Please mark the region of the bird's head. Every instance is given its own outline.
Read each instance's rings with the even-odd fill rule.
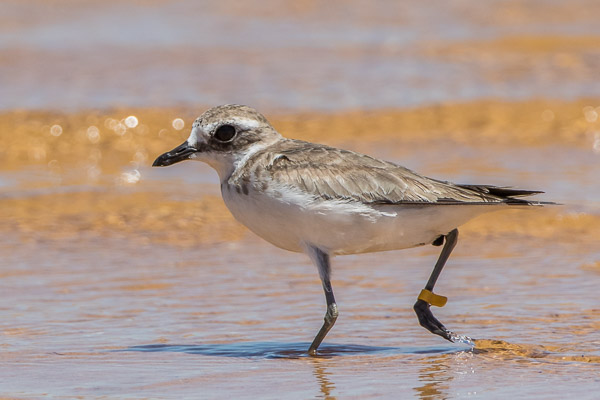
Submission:
[[[272,144],[281,139],[281,137],[262,114],[250,107],[241,105],[221,105],[208,110],[194,121],[189,138],[184,143],[170,151],[161,155],[154,161],[153,166],[168,166],[184,160],[199,160],[207,163],[217,171],[221,179],[230,175],[240,161],[245,157]]]

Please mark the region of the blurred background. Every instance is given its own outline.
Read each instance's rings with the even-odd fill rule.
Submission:
[[[496,396],[569,394],[588,399],[597,380],[600,304],[596,289],[600,273],[600,117],[600,2],[539,0],[437,1],[135,1],[5,0],[0,3],[0,216],[0,345],[2,350],[0,394],[21,397],[127,395],[180,398],[196,393],[200,385],[211,395],[256,396],[285,380],[290,397],[390,396],[401,392],[421,398],[453,398],[484,393]],[[221,201],[216,173],[201,163],[181,163],[169,168],[149,168],[155,157],[184,141],[194,119],[211,106],[226,103],[247,104],[260,110],[284,136],[325,143],[385,158],[436,178],[458,182],[514,186],[547,191],[539,199],[560,202],[563,206],[491,214],[472,221],[461,230],[461,240],[440,281],[440,292],[451,297],[448,306],[436,313],[449,328],[479,339],[474,350],[441,342],[418,326],[411,307],[437,256],[435,248],[336,258],[334,285],[342,313],[324,348],[332,358],[307,359],[301,353],[320,325],[324,305],[318,276],[307,258],[272,248],[234,221]]]
[[[266,111],[331,111],[415,106],[444,102],[461,102],[491,97],[508,100],[520,100],[539,97],[568,100],[597,95],[600,85],[595,74],[599,66],[598,43],[600,5],[595,1],[578,0],[568,4],[546,0],[519,1],[493,0],[482,2],[456,1],[424,4],[417,1],[286,2],[276,1],[105,1],[24,1],[2,2],[0,84],[3,89],[0,107],[69,111],[94,108],[125,107],[205,106],[230,102],[247,103]]]

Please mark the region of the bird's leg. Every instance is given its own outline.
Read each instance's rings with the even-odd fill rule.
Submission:
[[[413,307],[419,320],[419,324],[431,332],[440,336],[453,343],[453,333],[447,330],[441,322],[434,317],[430,310],[431,305],[441,306],[445,305],[447,298],[434,294],[433,289],[436,282],[445,264],[457,242],[458,230],[454,228],[451,232],[444,236],[445,240],[444,246],[427,283],[424,289],[419,296],[417,301]]]
[[[309,355],[314,356],[317,354],[317,349],[329,331],[333,326],[338,316],[338,311],[333,294],[330,282],[326,280],[323,285],[327,302],[327,310],[324,319],[323,325],[315,337],[308,351]]]
[[[327,310],[324,319],[323,325],[315,337],[308,351],[309,355],[316,356],[318,348],[327,334],[333,326],[338,316],[338,311],[333,292],[330,281],[330,264],[329,255],[318,248],[310,246],[309,249],[309,254],[313,260],[317,265],[325,294],[327,305]]]

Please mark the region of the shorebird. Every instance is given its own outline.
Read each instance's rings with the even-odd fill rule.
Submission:
[[[403,249],[430,244],[443,247],[429,279],[413,307],[422,327],[452,342],[458,337],[433,316],[430,306],[444,306],[448,298],[433,293],[434,285],[457,242],[459,226],[480,214],[505,208],[534,206],[551,203],[524,200],[520,198],[544,192],[485,185],[464,185],[428,178],[396,164],[351,151],[282,137],[258,111],[244,105],[221,105],[208,110],[194,121],[188,141],[155,159],[153,166],[167,166],[185,160],[198,160],[209,164],[218,173],[223,201],[235,218],[260,237],[282,249],[306,253],[317,267],[325,294],[327,308],[323,324],[307,351],[311,355],[316,355],[319,346],[336,321],[338,310],[330,280],[332,256]]]

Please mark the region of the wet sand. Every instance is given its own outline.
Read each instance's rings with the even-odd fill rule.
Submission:
[[[459,243],[439,282],[438,292],[450,297],[447,306],[434,312],[450,329],[475,338],[475,347],[448,343],[419,327],[411,307],[430,272],[439,249],[429,246],[400,252],[338,257],[334,261],[334,285],[341,315],[316,359],[304,354],[321,322],[324,306],[318,274],[305,256],[279,250],[255,237],[231,218],[219,196],[216,174],[203,164],[190,162],[162,169],[148,167],[155,156],[181,142],[194,117],[191,110],[138,109],[64,114],[49,112],[7,112],[0,116],[3,166],[0,175],[1,292],[4,300],[0,308],[2,394],[9,397],[86,396],[153,398],[209,397],[314,398],[352,398],[406,396],[426,399],[474,396],[551,398],[564,395],[590,398],[590,388],[598,384],[600,311],[598,296],[600,217],[596,179],[600,164],[592,115],[600,101],[585,100],[574,102],[535,101],[514,103],[488,101],[411,109],[369,112],[274,114],[271,122],[287,136],[323,142],[387,158],[431,176],[462,182],[495,184],[547,190],[538,198],[562,202],[562,206],[491,213],[463,226]],[[184,129],[175,129],[174,119],[182,118]]]
[[[598,1],[494,0],[483,2],[381,2],[375,7],[364,2],[276,2],[114,1],[8,0],[0,4],[0,398],[415,398],[424,399],[483,398],[596,399],[600,376],[600,249],[600,106]],[[459,242],[435,289],[450,298],[447,306],[433,312],[451,331],[475,338],[475,346],[449,343],[419,327],[412,307],[440,251],[432,245],[403,251],[334,258],[333,283],[341,315],[315,359],[304,354],[321,323],[326,308],[317,272],[306,256],[279,250],[255,237],[233,219],[221,201],[216,173],[204,164],[189,162],[159,169],[149,167],[154,158],[184,141],[194,118],[208,107],[223,103],[244,103],[260,109],[283,135],[368,153],[401,164],[426,175],[455,182],[503,185],[547,191],[536,198],[563,203],[554,207],[504,211],[481,216],[461,227]]]

